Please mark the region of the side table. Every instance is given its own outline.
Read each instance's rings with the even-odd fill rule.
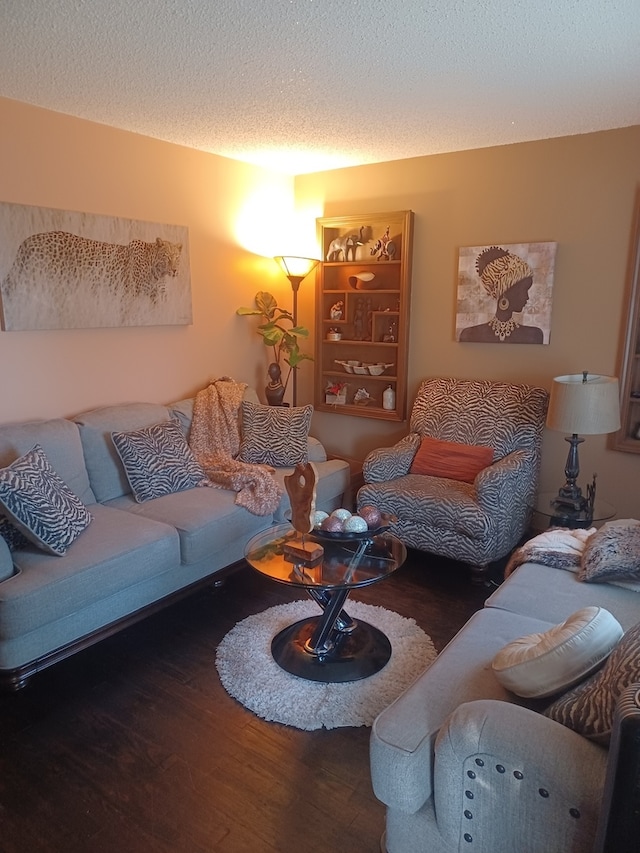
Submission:
[[[561,508],[554,506],[553,502],[557,496],[557,492],[546,492],[538,495],[532,507],[534,512],[549,519],[548,527],[559,526],[574,529],[591,527],[593,523],[606,521],[616,516],[616,507],[600,499],[595,499],[592,519],[588,518],[584,511],[578,513],[566,512]]]

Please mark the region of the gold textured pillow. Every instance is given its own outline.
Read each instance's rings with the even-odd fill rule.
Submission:
[[[492,463],[494,451],[489,447],[451,442],[424,436],[414,458],[409,473],[452,479],[472,484],[478,473]]]

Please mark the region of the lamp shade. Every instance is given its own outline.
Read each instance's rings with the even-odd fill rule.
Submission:
[[[311,258],[295,256],[276,256],[274,259],[279,265],[284,273],[287,277],[304,278],[312,271],[319,262],[319,260]]]
[[[599,435],[617,431],[620,427],[620,415],[618,378],[585,373],[559,376],[553,379],[546,424],[550,429],[572,434]]]

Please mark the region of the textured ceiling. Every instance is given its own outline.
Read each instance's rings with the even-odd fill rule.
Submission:
[[[582,133],[640,123],[640,0],[258,0],[1,0],[0,95],[165,140],[295,174],[331,168]]]

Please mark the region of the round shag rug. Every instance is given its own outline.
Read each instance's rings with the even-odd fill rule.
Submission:
[[[391,659],[381,671],[367,678],[345,683],[321,683],[300,678],[285,671],[274,661],[271,652],[271,641],[276,634],[296,621],[320,614],[319,606],[310,599],[276,606],[240,621],[224,638],[216,651],[216,665],[222,684],[229,694],[262,719],[306,730],[352,726],[370,726],[377,715],[414,681],[419,674],[435,659],[437,653],[430,638],[416,625],[415,620],[406,618],[380,607],[369,605],[350,599],[344,605],[349,615],[377,627],[389,638],[392,648]]]

